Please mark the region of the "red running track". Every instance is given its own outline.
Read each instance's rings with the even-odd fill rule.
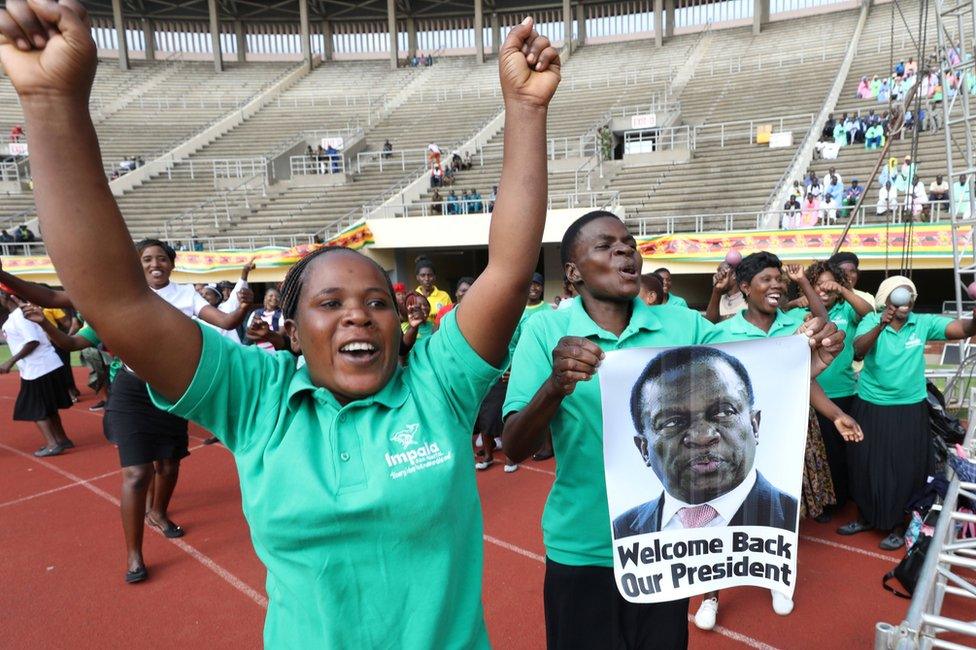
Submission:
[[[151,579],[139,585],[124,585],[124,549],[117,505],[120,479],[116,450],[101,435],[101,414],[87,412],[93,398],[87,393],[76,407],[63,413],[66,430],[79,446],[63,456],[38,460],[29,454],[42,442],[34,425],[10,421],[18,376],[0,376],[0,586],[0,648],[70,647],[75,648],[137,647],[240,648],[260,647],[265,604],[263,567],[255,557],[241,510],[237,478],[231,455],[222,446],[199,446],[205,432],[191,426],[191,455],[184,463],[170,515],[188,531],[182,540],[167,540],[155,531],[146,534],[145,553]],[[833,533],[836,524],[802,523],[794,614],[781,618],[772,612],[768,592],[747,588],[723,592],[717,630],[705,634],[692,626],[692,648],[866,648],[872,645],[875,622],[900,622],[908,603],[881,590],[880,578],[902,555],[878,550],[879,534],[867,533],[846,539]],[[554,464],[528,462],[515,474],[504,474],[498,464],[478,476],[485,521],[485,610],[494,648],[544,648],[542,593],[544,551],[538,522],[553,476]]]

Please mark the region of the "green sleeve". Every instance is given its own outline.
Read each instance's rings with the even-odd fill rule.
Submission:
[[[290,353],[282,352],[272,355],[255,346],[245,347],[219,334],[218,330],[197,321],[202,337],[201,354],[194,377],[181,398],[173,404],[149,386],[150,397],[158,408],[195,422],[210,431],[233,453],[241,452],[271,436],[273,429],[272,423],[285,406],[285,395],[296,366],[296,360]]]
[[[946,329],[953,319],[948,317],[933,314],[919,315],[919,319],[923,319],[926,325],[925,330],[925,340],[938,340],[936,341],[946,340]]]
[[[863,318],[856,328],[855,339],[867,333],[880,323],[880,315],[877,313],[870,313]]]
[[[86,324],[77,333],[77,335],[87,340],[94,348],[102,344],[100,338],[92,327]]]
[[[546,317],[529,319],[524,325],[513,356],[512,367],[503,408],[503,417],[520,410],[529,403],[552,372],[552,350],[556,341],[549,344],[545,333]]]

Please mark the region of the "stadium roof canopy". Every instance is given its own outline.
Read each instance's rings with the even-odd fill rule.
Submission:
[[[221,20],[240,20],[248,22],[297,22],[299,18],[299,0],[274,0],[263,2],[256,0],[218,0]],[[123,11],[128,18],[150,18],[156,20],[208,20],[208,0],[122,0]],[[308,0],[310,20],[362,20],[386,18],[386,0]],[[473,0],[396,0],[398,17],[431,17],[469,15],[473,13]],[[484,0],[485,13],[496,11],[511,11],[528,8],[561,7],[562,3],[557,0]],[[112,16],[112,0],[86,0],[85,5],[94,16]]]

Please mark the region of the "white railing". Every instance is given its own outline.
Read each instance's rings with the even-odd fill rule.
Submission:
[[[214,159],[198,161],[202,163],[211,162],[215,186],[220,179],[252,179],[257,176],[262,177],[264,184],[268,183],[268,159],[260,157],[258,158],[220,159]]]
[[[304,141],[308,145],[310,140],[318,142],[326,138],[343,138],[344,148],[346,144],[358,137],[364,136],[364,129],[358,125],[349,125],[341,129],[322,129],[304,130],[288,136],[271,147],[264,157],[271,161]]]
[[[598,172],[599,177],[603,179],[603,161],[600,154],[596,153],[583,161],[574,171],[574,187],[577,192],[588,191],[592,191],[592,178],[594,173]]]
[[[694,131],[687,124],[682,126],[659,129],[649,129],[641,131],[629,131],[624,134],[624,149],[625,155],[629,153],[646,153],[655,151],[681,149],[695,150]]]
[[[461,196],[452,200],[445,196],[442,201],[431,201],[413,202],[405,205],[387,206],[389,213],[402,218],[448,215],[479,214],[489,213],[494,201],[490,196],[481,196],[477,198],[465,198]],[[598,209],[614,207],[619,204],[619,192],[610,190],[603,191],[563,192],[550,193],[547,198],[547,209],[574,209],[585,208]]]
[[[46,255],[46,250],[44,242],[40,241],[27,243],[19,242],[0,242],[0,255],[7,256],[31,256]]]
[[[178,237],[167,240],[178,251],[201,251],[242,250],[253,250],[258,248],[269,247],[289,248],[304,244],[309,244],[315,242],[315,236],[311,234],[266,234],[262,235],[245,235],[201,237]]]
[[[791,49],[785,52],[747,54],[733,57],[722,56],[713,58],[707,65],[709,76],[741,73],[745,71],[755,71],[772,68],[782,67],[786,65],[801,65],[814,62],[826,62],[828,58],[839,58],[843,57],[843,52],[832,52],[828,53],[826,44],[830,41],[823,39],[823,46],[804,50]],[[702,64],[696,72],[696,76],[702,75],[706,64]]]
[[[232,225],[237,212],[248,210],[261,198],[267,198],[266,184],[254,182],[262,179],[257,175],[229,189],[221,191],[199,204],[164,222],[163,227],[164,237],[169,240],[173,230],[178,237],[180,232],[189,231],[190,237],[196,237],[198,230],[211,227],[217,230]]]
[[[20,171],[18,163],[9,161],[0,162],[0,181],[5,182],[16,182],[20,180]]]
[[[386,169],[393,169],[398,168],[403,171],[421,164],[425,164],[427,159],[427,149],[402,149],[389,152],[385,151],[365,151],[357,153],[356,164],[356,172],[360,174],[365,167],[376,166],[381,173]],[[450,154],[441,149],[441,166],[450,164]]]
[[[640,236],[663,234],[766,230],[782,229],[785,216],[795,220],[801,214],[803,201],[800,210],[749,211],[627,218],[626,223]],[[889,214],[878,215],[873,201],[871,205],[861,205],[851,225],[858,226],[888,223],[901,226],[909,212],[900,204]],[[916,217],[915,223],[949,223],[948,202],[933,202],[926,205],[930,215],[923,221]],[[825,209],[821,207],[818,212],[817,223],[807,227],[814,228],[846,225],[847,217],[841,217],[842,211],[852,209],[842,206],[837,206],[830,209],[837,214],[833,221],[827,222]],[[803,230],[803,227],[795,227],[787,230]]]
[[[338,174],[345,173],[345,160],[342,154],[333,154],[335,155],[309,156],[292,156],[289,158],[290,168],[292,177],[296,176],[315,175]]]
[[[811,114],[794,115],[744,120],[716,123],[707,123],[694,126],[693,142],[697,143],[718,141],[721,147],[725,146],[726,141],[733,140],[755,142],[759,127],[769,125],[774,126],[774,132],[808,130],[813,123],[815,116]]]

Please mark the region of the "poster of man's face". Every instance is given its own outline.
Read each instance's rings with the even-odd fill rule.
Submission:
[[[715,345],[620,350],[608,353],[599,370],[603,410],[605,470],[616,574],[622,595],[634,602],[654,602],[742,584],[753,584],[792,593],[798,511],[809,410],[809,346],[800,336]]]

